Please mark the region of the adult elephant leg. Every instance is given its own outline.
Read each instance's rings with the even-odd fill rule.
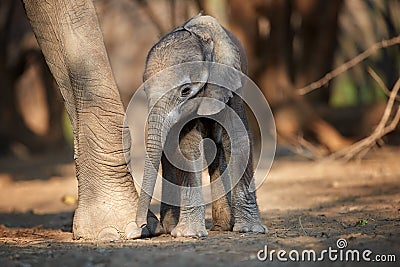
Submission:
[[[177,176],[178,182],[181,186],[181,204],[179,221],[176,227],[172,230],[171,235],[176,236],[206,236],[207,232],[205,226],[205,210],[201,187],[201,181],[202,175],[201,166],[197,166],[189,161],[197,160],[201,155],[199,147],[202,137],[200,132],[198,129],[197,121],[193,121],[183,128],[180,143],[180,150],[184,157],[188,160],[188,164],[194,169],[200,171],[190,172],[177,169]]]
[[[52,73],[61,91],[74,130],[74,155],[78,184],[79,204],[74,216],[73,229],[74,238],[116,240],[114,239],[140,237],[142,231],[136,226],[135,219],[138,196],[124,158],[124,149],[122,143],[122,129],[124,114],[122,103],[115,83],[105,48],[96,13],[92,2],[88,0],[56,0],[52,1],[24,0],[25,9],[40,46]],[[156,221],[152,215],[147,224],[155,229]]]

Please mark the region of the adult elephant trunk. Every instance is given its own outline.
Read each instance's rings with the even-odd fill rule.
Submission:
[[[155,185],[164,145],[169,128],[168,118],[166,119],[166,112],[156,112],[154,108],[150,114],[148,120],[148,132],[146,142],[146,155],[143,179],[137,209],[136,220],[137,226],[142,228],[147,225],[147,215],[154,190]],[[160,128],[164,129],[160,132]]]

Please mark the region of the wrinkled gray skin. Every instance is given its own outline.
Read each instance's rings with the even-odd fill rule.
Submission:
[[[114,240],[124,238],[135,238],[158,233],[161,229],[156,217],[152,214],[146,212],[147,227],[143,229],[138,228],[135,223],[138,195],[125,162],[122,140],[122,128],[124,116],[124,111],[109,63],[97,17],[92,1],[88,0],[54,0],[50,1],[32,0],[24,0],[25,9],[37,39],[52,73],[61,91],[73,127],[74,137],[74,154],[78,184],[79,203],[74,216],[73,227],[73,234],[75,239],[104,240]]]
[[[165,231],[175,236],[206,236],[205,215],[201,190],[190,189],[190,187],[201,185],[201,172],[193,173],[180,170],[172,165],[163,153],[163,148],[169,138],[162,138],[160,127],[167,127],[166,132],[170,130],[174,123],[186,116],[185,112],[197,110],[197,114],[211,116],[220,116],[230,122],[225,112],[224,106],[202,106],[203,102],[199,101],[199,106],[195,108],[191,107],[178,109],[173,118],[167,116],[171,110],[178,105],[184,108],[189,99],[203,96],[210,97],[224,102],[234,110],[247,128],[247,132],[236,131],[234,140],[240,140],[242,134],[248,135],[247,120],[243,103],[240,97],[236,95],[230,97],[228,90],[212,84],[193,82],[169,91],[172,88],[145,88],[151,109],[148,119],[148,136],[146,141],[148,158],[146,158],[142,188],[139,200],[137,216],[137,225],[141,227],[146,225],[146,218],[152,195],[145,192],[153,192],[159,165],[161,161],[164,178],[177,184],[187,186],[179,192],[166,192],[163,184],[163,199],[173,196],[180,196],[181,208],[161,203],[161,223]],[[153,47],[149,53],[144,74],[144,82],[155,74],[171,66],[186,62],[201,61],[208,61],[224,64],[245,72],[247,71],[247,64],[244,51],[238,40],[230,33],[224,29],[220,25],[214,18],[207,16],[197,16],[164,37]],[[246,170],[236,186],[223,197],[212,203],[213,226],[217,230],[231,230],[243,232],[267,233],[267,229],[260,221],[255,193],[249,191],[249,186],[253,177],[252,156],[250,155]],[[217,155],[214,161],[207,167],[212,181],[216,180],[224,171],[230,159],[231,147],[229,137],[220,125],[209,119],[202,118],[193,120],[184,127],[180,134],[179,145],[182,153],[187,159],[195,160],[200,156],[199,145],[202,138],[211,138],[217,146]],[[183,92],[188,86],[190,90],[189,94]],[[236,175],[234,168],[229,175]],[[166,95],[157,101],[159,95]],[[212,191],[218,190],[212,187]]]

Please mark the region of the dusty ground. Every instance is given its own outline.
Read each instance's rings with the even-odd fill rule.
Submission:
[[[8,158],[0,160],[0,266],[183,266],[263,266],[280,265],[274,253],[274,259],[262,262],[257,259],[257,252],[267,245],[269,251],[282,249],[286,251],[312,249],[318,252],[327,248],[337,249],[336,241],[340,238],[345,238],[349,246],[345,249],[357,249],[361,252],[369,248],[373,253],[371,259],[377,254],[395,255],[397,262],[382,263],[382,266],[398,266],[400,258],[400,152],[397,148],[387,148],[370,154],[364,161],[347,163],[303,161],[295,157],[280,158],[275,161],[269,176],[257,193],[262,217],[270,232],[266,235],[209,232],[209,237],[203,239],[175,238],[166,235],[149,239],[98,244],[72,240],[71,227],[74,205],[66,205],[65,197],[71,200],[76,193],[76,181],[74,175],[73,164],[64,162],[56,157],[37,157],[20,161]],[[334,266],[360,265],[364,266],[366,262],[348,263],[337,259]],[[315,266],[334,264],[326,257],[325,263],[315,262]],[[289,265],[309,266],[310,262],[295,262]],[[377,266],[375,261],[369,266]]]

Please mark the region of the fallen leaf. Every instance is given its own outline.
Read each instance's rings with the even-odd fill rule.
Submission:
[[[73,206],[77,205],[78,201],[78,198],[76,196],[72,195],[66,195],[62,197],[62,202],[67,205],[69,206]]]

